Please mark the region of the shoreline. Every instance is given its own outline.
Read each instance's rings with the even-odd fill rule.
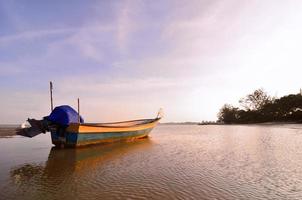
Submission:
[[[18,128],[21,126],[19,125],[11,125],[3,124],[5,125],[0,125],[0,138],[10,138],[17,135],[16,133]]]
[[[221,123],[209,123],[201,124],[203,123],[197,124],[201,126],[208,125],[284,125],[297,124],[301,124],[302,126],[302,122],[261,122],[257,123],[235,123],[231,124]]]
[[[256,123],[238,124],[234,124],[214,123],[203,123],[205,124],[194,122],[190,122],[180,123],[174,122],[176,123],[172,123],[168,122],[170,123],[161,123],[158,125],[171,125],[180,126],[178,125],[188,126],[192,125],[196,126],[206,126],[210,125],[210,126],[214,125],[237,126],[261,126],[274,126],[293,125],[302,125],[302,123],[300,122],[270,122]],[[20,126],[21,125],[0,125],[0,139],[3,138],[10,138],[16,136],[18,135],[16,134]]]

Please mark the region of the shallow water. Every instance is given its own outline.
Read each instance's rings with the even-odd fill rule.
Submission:
[[[149,138],[131,143],[117,143],[86,148],[57,150],[52,148],[49,134],[43,134],[31,139],[17,136],[10,138],[0,138],[0,199],[233,199],[302,199],[302,125],[222,126],[160,125],[152,131]]]

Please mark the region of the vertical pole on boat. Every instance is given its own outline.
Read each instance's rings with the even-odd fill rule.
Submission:
[[[51,111],[53,111],[53,98],[52,94],[53,86],[52,81],[50,81],[50,93],[51,107]]]
[[[77,101],[78,111],[78,123],[80,123],[80,101],[78,97]]]

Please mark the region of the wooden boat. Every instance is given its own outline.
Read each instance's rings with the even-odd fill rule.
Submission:
[[[82,117],[74,109],[67,105],[58,106],[52,111],[50,115],[43,118],[42,120],[28,119],[29,126],[22,129],[17,134],[27,137],[33,137],[41,133],[51,132],[51,141],[55,146],[63,148],[66,147],[76,147],[90,145],[92,144],[105,143],[126,140],[133,140],[147,137],[150,132],[157,124],[161,118],[161,111],[158,113],[156,118],[150,119],[145,119],[108,123],[85,123]]]
[[[42,120],[28,119],[28,125],[23,124],[17,134],[27,137],[33,137],[41,133],[51,132],[52,143],[56,146],[61,147],[76,147],[94,144],[112,142],[126,140],[132,140],[147,137],[150,132],[156,125],[162,117],[162,110],[159,111],[156,118],[150,119],[145,119],[108,123],[84,123],[83,119],[80,115],[79,102],[78,98],[78,111],[76,111],[71,107],[67,105],[58,106],[53,109],[52,94],[52,82],[50,82],[51,110],[50,115],[45,117]]]
[[[128,121],[111,123],[72,123],[67,127],[65,132],[62,134],[56,129],[50,129],[52,142],[55,145],[59,147],[76,147],[94,144],[112,142],[125,140],[129,141],[133,140],[147,137],[151,130],[154,128],[161,118],[158,117],[153,119],[145,119]]]

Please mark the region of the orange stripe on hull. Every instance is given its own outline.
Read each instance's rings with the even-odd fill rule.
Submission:
[[[157,120],[155,121],[150,123],[138,125],[127,127],[112,127],[100,126],[96,126],[81,124],[70,124],[70,125],[67,129],[68,132],[79,133],[83,134],[88,133],[95,133],[100,134],[103,132],[107,133],[110,132],[119,132],[136,131],[143,130],[155,127],[159,120]]]

